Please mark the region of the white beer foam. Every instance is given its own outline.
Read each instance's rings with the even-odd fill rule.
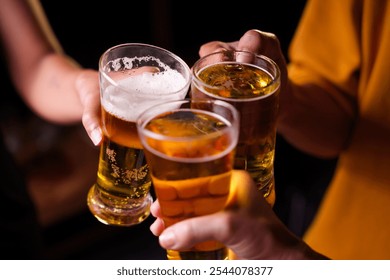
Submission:
[[[183,99],[187,93],[188,87],[184,88],[187,81],[180,73],[172,69],[167,69],[163,72],[154,73],[146,72],[139,75],[131,76],[118,82],[118,86],[112,86],[107,87],[103,96],[102,104],[106,111],[124,120],[135,122],[137,118],[143,111],[152,106],[167,100],[174,100]],[[182,92],[178,90],[183,89]]]

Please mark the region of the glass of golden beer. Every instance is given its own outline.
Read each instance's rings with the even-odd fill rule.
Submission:
[[[149,165],[154,188],[161,207],[162,217],[166,227],[185,219],[217,212],[224,208],[229,194],[230,181],[234,158],[234,151],[238,140],[239,128],[239,115],[237,110],[229,104],[223,101],[216,100],[198,101],[186,99],[187,100],[168,102],[148,109],[138,118],[137,125],[140,138],[144,148],[147,161]],[[171,260],[206,259],[228,259],[228,250],[224,245],[214,240],[200,243],[185,251],[167,250],[167,258]]]
[[[274,177],[273,171],[276,135],[276,123],[279,104],[280,71],[276,63],[267,57],[250,52],[229,50],[213,53],[199,59],[192,68],[193,77],[191,87],[191,99],[201,99],[205,98],[225,101],[233,105],[240,112],[240,134],[236,152],[234,168],[249,171],[257,186],[269,203],[273,205],[275,200]]]
[[[149,107],[167,100],[181,100],[185,98],[189,90],[191,75],[188,65],[176,55],[164,49],[150,45],[134,43],[130,43],[112,47],[103,53],[99,61],[99,68],[101,112],[101,126],[103,133],[103,139],[101,144],[96,183],[91,188],[88,194],[87,201],[90,210],[95,217],[104,224],[123,226],[129,226],[140,223],[148,217],[153,199],[150,193],[151,181],[142,146],[139,139],[136,126],[136,120],[140,113]]]

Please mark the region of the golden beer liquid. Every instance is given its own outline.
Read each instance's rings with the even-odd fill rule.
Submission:
[[[194,86],[192,90],[192,98],[208,98],[221,99],[233,105],[240,112],[240,134],[236,152],[234,168],[247,170],[249,172],[256,183],[258,188],[270,204],[274,204],[275,197],[273,167],[274,159],[276,135],[276,123],[279,101],[279,85],[274,83],[272,76],[261,68],[248,64],[236,62],[223,62],[215,64],[209,65],[198,72],[197,76],[202,82],[212,87],[207,87],[207,94]]]
[[[145,197],[148,193],[151,186],[151,182],[144,154],[138,135],[135,123],[121,119],[116,116],[109,113],[102,107],[103,137],[100,154],[97,177],[95,188],[102,202],[113,208],[124,211],[141,206],[137,204],[137,200]],[[126,217],[119,218],[107,215],[104,222],[107,223],[120,225],[126,221]],[[149,215],[149,211],[139,218],[141,222]],[[129,219],[133,218],[129,214]]]
[[[164,140],[146,139],[148,144],[145,150],[152,176],[153,185],[161,207],[162,217],[166,227],[185,219],[213,213],[222,210],[225,206],[228,196],[235,148],[231,146],[232,141],[229,136],[218,132],[225,124],[210,115],[201,113],[194,114],[189,112],[185,115],[181,112],[161,116],[153,120],[147,125],[146,129],[168,136],[183,137],[191,137],[206,134],[211,135],[198,141],[186,142]],[[178,260],[195,259],[226,259],[229,255],[224,245],[216,241],[208,241],[200,243],[185,251],[179,251],[167,250],[168,259]],[[190,160],[194,158],[198,160]]]

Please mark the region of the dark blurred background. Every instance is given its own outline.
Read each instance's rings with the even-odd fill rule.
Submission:
[[[191,66],[198,58],[199,47],[204,43],[215,40],[228,41],[238,40],[245,31],[254,28],[274,33],[279,37],[285,56],[306,0],[240,1],[235,4],[229,1],[129,0],[91,1],[70,0],[64,1],[41,0],[53,29],[66,53],[84,67],[97,69],[99,57],[108,48],[121,43],[136,42],[153,44],[168,49],[181,57]],[[59,126],[48,123],[31,113],[14,94],[9,94],[1,112],[9,117],[1,128],[7,130],[7,144],[25,169],[29,182],[29,189],[36,203],[45,234],[46,255],[48,259],[165,259],[165,252],[159,247],[157,239],[148,231],[153,218],[139,225],[128,228],[109,227],[98,222],[88,211],[86,205],[86,194],[96,175],[98,149],[91,144],[81,125],[69,126]],[[275,169],[277,198],[274,209],[287,226],[300,236],[310,223],[333,172],[335,160],[322,160],[297,151],[278,135],[276,151]],[[12,92],[12,85],[6,85],[7,91]]]

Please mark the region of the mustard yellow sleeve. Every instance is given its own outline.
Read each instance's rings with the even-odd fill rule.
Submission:
[[[361,16],[360,1],[354,0],[329,0],[325,1],[321,0],[309,0],[302,16],[301,22],[297,29],[289,50],[290,66],[290,78],[299,82],[301,75],[307,76],[304,72],[309,72],[320,76],[337,87],[342,92],[349,95],[355,95],[358,85],[357,81],[360,64],[360,24]]]
[[[356,98],[357,94],[360,62],[360,29],[359,0],[309,0],[303,12],[302,17],[290,46],[288,72],[290,83],[288,94],[290,95],[288,104],[281,104],[282,115],[279,130],[292,144],[309,153],[322,157],[335,157],[346,145],[356,112]]]

